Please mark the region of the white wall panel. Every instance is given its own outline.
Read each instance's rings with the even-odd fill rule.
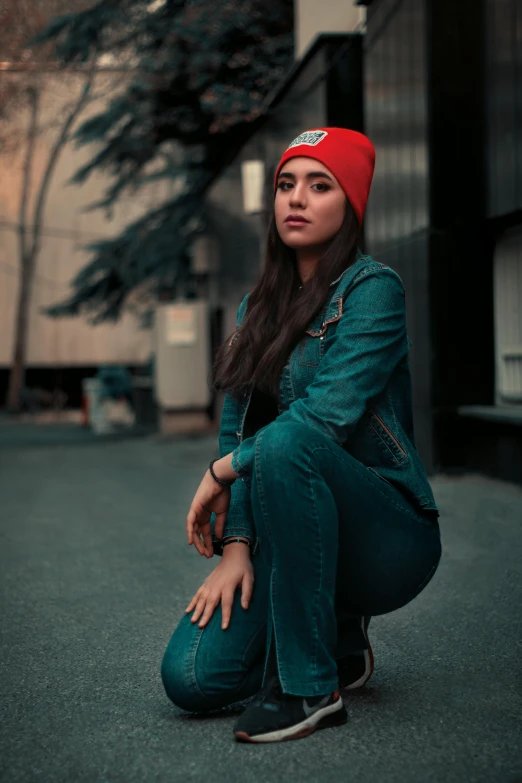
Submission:
[[[355,6],[355,0],[327,0],[323,2],[316,0],[295,0],[295,57],[300,58],[309,47],[316,36],[322,33],[352,32],[360,22],[364,20],[366,12],[365,8]]]
[[[94,240],[117,235],[123,226],[169,195],[165,183],[154,184],[134,196],[123,199],[115,208],[111,221],[107,220],[103,211],[84,212],[84,207],[102,197],[109,181],[97,173],[80,186],[66,184],[75,171],[95,153],[95,147],[76,148],[70,144],[64,149],[54,174],[45,211],[41,253],[38,261],[29,318],[28,366],[69,366],[119,362],[131,364],[144,362],[151,355],[152,335],[150,330],[142,330],[133,315],[127,314],[116,324],[90,325],[84,317],[53,320],[40,313],[41,308],[67,299],[71,280],[89,260],[89,254],[79,246]],[[0,366],[10,366],[14,336],[15,305],[18,293],[18,255],[16,225],[18,217],[23,157],[22,146],[16,155],[0,157]],[[38,181],[56,132],[53,123],[73,96],[79,92],[84,77],[80,74],[52,74],[45,74],[45,89],[41,117],[42,126],[47,129],[39,137],[35,158],[34,181]],[[98,75],[97,91],[109,95],[116,85],[124,84],[127,74],[103,74]],[[11,118],[13,134],[20,134],[27,123],[27,117],[20,113]],[[85,111],[83,119],[103,109],[103,101],[99,100]],[[20,74],[3,73],[2,78],[20,79]]]

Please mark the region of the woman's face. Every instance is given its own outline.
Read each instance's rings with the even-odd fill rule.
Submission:
[[[286,161],[279,174],[275,199],[275,217],[277,230],[283,243],[296,250],[323,246],[329,242],[341,227],[344,218],[346,205],[346,196],[339,183],[327,167],[315,159],[299,156]],[[291,215],[301,220],[292,221]]]

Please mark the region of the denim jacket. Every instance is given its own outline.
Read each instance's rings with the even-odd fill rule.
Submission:
[[[296,421],[324,433],[385,481],[397,487],[418,510],[439,512],[423,465],[415,446],[412,409],[412,393],[408,354],[412,341],[407,337],[405,292],[401,277],[388,266],[358,252],[356,261],[330,284],[331,292],[320,312],[311,320],[305,334],[292,352],[281,374],[280,386],[281,404],[274,422]],[[224,527],[224,535],[248,535],[255,544],[255,528],[251,510],[250,493],[255,445],[259,432],[271,423],[248,416],[254,383],[238,400],[225,394],[219,434],[220,457],[232,452],[232,467],[240,476],[231,487],[231,500]],[[239,306],[236,324],[239,329],[246,312],[248,292]],[[239,335],[237,331],[231,341],[231,345]]]

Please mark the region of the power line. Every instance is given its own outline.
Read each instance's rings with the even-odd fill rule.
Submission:
[[[46,285],[52,288],[62,290],[70,287],[70,283],[56,283],[56,282],[40,276],[36,274],[34,278],[35,281]],[[2,268],[12,275],[19,277],[20,275],[20,269],[17,267],[6,262],[0,261],[0,268]]]
[[[88,73],[90,69],[90,65],[72,64],[64,66],[62,63],[49,62],[45,63],[34,62],[26,63],[20,62],[0,61],[0,71],[20,73],[21,72],[54,73]],[[148,73],[145,71],[139,71],[135,66],[102,66],[98,65],[95,70],[95,73]]]
[[[39,232],[41,236],[45,236],[51,238],[68,238],[80,240],[82,236],[86,239],[107,239],[105,235],[88,232],[55,228],[44,228]],[[0,229],[4,228],[19,232],[20,229],[20,224],[12,221],[0,220]],[[34,230],[34,225],[27,225],[27,230]]]

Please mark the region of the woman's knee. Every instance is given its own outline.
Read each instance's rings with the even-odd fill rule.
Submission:
[[[196,660],[197,646],[201,637],[202,631],[196,629],[191,643],[188,642],[179,625],[170,640],[165,651],[161,665],[161,679],[168,698],[178,707],[184,710],[197,712],[209,710],[214,706],[208,698],[201,692],[196,675]]]
[[[254,694],[261,684],[262,672],[256,664],[263,655],[267,624],[262,624],[252,634],[249,630],[246,641],[241,635],[222,630],[220,612],[216,610],[203,629],[196,628],[187,614],[183,617],[171,638],[165,652],[161,666],[161,677],[167,696],[177,706],[185,710],[198,712],[221,708]],[[239,592],[234,600],[239,601]],[[236,613],[244,610],[236,608]]]

